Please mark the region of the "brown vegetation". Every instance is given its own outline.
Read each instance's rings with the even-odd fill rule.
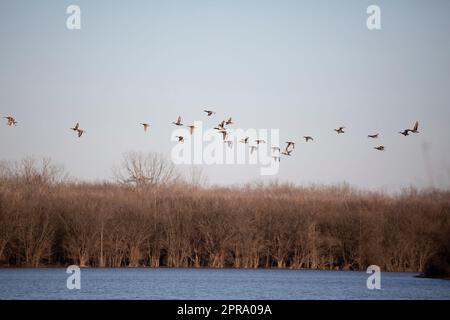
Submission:
[[[148,171],[161,178],[149,180],[138,172],[139,161],[134,161],[135,167],[127,167],[128,176],[122,175],[123,181],[132,183],[93,184],[70,182],[61,178],[61,171],[46,160],[40,166],[36,161],[28,159],[18,164],[4,164],[0,166],[0,264],[6,266],[77,265],[99,267],[147,266],[152,267],[210,267],[259,268],[263,267],[361,270],[372,264],[378,265],[385,271],[424,271],[431,258],[441,257],[448,258],[448,250],[443,253],[450,233],[450,192],[406,190],[397,196],[355,190],[345,185],[330,187],[323,186],[299,187],[281,184],[257,185],[229,188],[212,187],[206,188],[183,182],[172,173],[158,175],[158,171]],[[162,167],[161,158],[153,158],[155,163]],[[168,171],[174,168],[164,166]],[[135,181],[130,180],[134,173]]]

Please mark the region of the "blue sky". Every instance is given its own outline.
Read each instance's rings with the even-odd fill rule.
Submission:
[[[15,115],[20,124],[15,129],[0,125],[0,159],[16,160],[28,155],[47,156],[62,164],[72,176],[92,181],[112,178],[112,167],[120,162],[123,153],[129,151],[154,151],[169,155],[174,143],[170,139],[173,128],[170,124],[180,113],[187,121],[204,120],[203,106],[211,106],[217,113],[217,118],[206,123],[212,125],[231,115],[239,128],[279,128],[281,139],[301,141],[293,157],[284,160],[277,177],[261,178],[258,166],[204,166],[210,182],[230,184],[275,178],[300,184],[346,182],[364,188],[390,190],[412,185],[427,188],[433,179],[435,186],[446,187],[450,186],[450,128],[448,124],[450,117],[450,37],[450,1],[312,1],[126,1],[10,1],[0,0],[0,115]],[[71,4],[79,5],[82,12],[82,30],[72,32],[66,28],[66,7]],[[366,8],[373,3],[381,7],[382,31],[369,31],[366,27]],[[412,125],[416,119],[421,123],[420,134],[405,138],[396,132]],[[78,140],[68,129],[79,120],[87,134]],[[139,125],[143,120],[152,124],[151,132],[145,135]],[[431,176],[423,152],[425,143],[429,145]],[[332,130],[341,125],[348,127],[346,134],[338,136]],[[365,135],[378,132],[382,135],[378,141],[369,141]],[[314,143],[305,144],[300,138],[307,134],[315,137]],[[386,152],[378,152],[372,148],[378,144],[386,145]]]

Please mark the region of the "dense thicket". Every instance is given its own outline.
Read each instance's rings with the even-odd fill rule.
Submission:
[[[258,268],[263,267],[337,269],[363,269],[372,264],[379,265],[383,271],[425,271],[425,266],[438,256],[448,258],[447,236],[450,232],[450,192],[407,190],[396,196],[355,190],[347,186],[325,187],[298,187],[278,184],[229,188],[202,188],[180,182],[162,185],[146,185],[140,188],[121,184],[92,184],[68,182],[54,178],[56,171],[43,172],[38,170],[28,175],[18,174],[0,175],[0,226],[0,265],[7,266],[77,265],[100,267],[144,266],[157,267],[211,267]]]

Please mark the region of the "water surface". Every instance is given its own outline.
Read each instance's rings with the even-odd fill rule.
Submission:
[[[263,299],[444,299],[450,300],[450,280],[416,278],[414,273],[381,273],[381,290],[367,290],[366,281],[369,275],[364,272],[336,271],[282,270],[192,269],[154,269],[146,268],[94,269],[81,269],[81,290],[67,290],[66,282],[69,275],[62,267],[52,269],[0,269],[0,299],[248,299],[252,300]]]

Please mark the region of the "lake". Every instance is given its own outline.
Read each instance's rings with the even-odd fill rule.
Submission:
[[[214,299],[246,299],[250,300],[267,299],[411,299],[450,299],[450,280],[416,278],[414,273],[381,273],[381,290],[369,290],[366,286],[366,281],[369,275],[364,272],[337,271],[289,270],[276,270],[260,269],[256,270],[220,269],[156,269],[144,268],[96,269],[81,269],[81,290],[67,290],[66,282],[69,275],[64,268],[51,268],[47,269],[0,269],[0,299]]]

